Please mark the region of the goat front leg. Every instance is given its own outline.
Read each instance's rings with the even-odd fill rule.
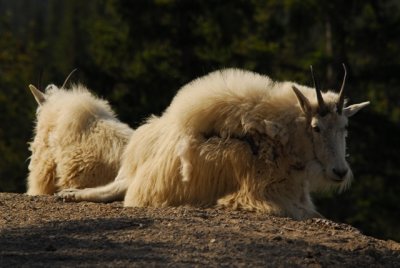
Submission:
[[[126,192],[130,182],[126,179],[117,179],[112,182],[106,185],[94,188],[76,189],[66,189],[56,193],[57,197],[65,202],[73,202],[88,201],[92,202],[105,203],[115,201],[119,201],[123,200]]]

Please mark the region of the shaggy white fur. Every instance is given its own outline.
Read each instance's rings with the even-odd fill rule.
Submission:
[[[133,132],[128,125],[121,123],[116,117],[109,104],[105,101],[93,96],[83,85],[75,85],[69,90],[49,85],[43,93],[30,84],[31,91],[39,105],[37,112],[37,118],[34,141],[30,143],[30,149],[32,153],[29,166],[28,187],[27,194],[32,195],[53,194],[57,191],[69,188],[79,188],[94,187],[106,184],[113,181],[119,169],[121,156],[126,145]]]
[[[328,115],[320,116],[317,111],[318,106],[314,89],[291,82],[273,82],[269,77],[238,69],[228,69],[214,72],[191,82],[180,90],[168,108],[161,117],[151,117],[133,134],[124,153],[121,169],[115,182],[103,187],[79,190],[67,190],[60,192],[59,196],[66,200],[75,201],[85,200],[99,202],[114,200],[125,195],[124,206],[176,206],[180,205],[209,206],[218,205],[235,209],[252,210],[300,219],[318,216],[310,197],[310,191],[333,186],[344,187],[351,181],[351,173],[345,158],[345,141],[347,118],[369,103],[363,103],[346,107],[341,114],[335,112],[339,94],[329,91],[322,94],[329,111]]]

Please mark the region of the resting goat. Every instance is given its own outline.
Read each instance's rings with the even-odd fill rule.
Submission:
[[[369,103],[367,102],[344,107],[344,79],[340,95],[330,91],[322,94],[318,86],[314,89],[291,82],[273,82],[269,77],[238,69],[228,69],[215,72],[193,81],[182,88],[162,116],[149,118],[132,136],[124,154],[121,168],[115,181],[107,186],[78,190],[64,190],[58,195],[66,201],[82,201],[107,202],[124,198],[124,206],[175,206],[182,205],[205,206],[219,205],[224,207],[257,211],[300,219],[318,216],[310,197],[310,192],[323,188],[337,187],[344,188],[350,183],[352,176],[350,168],[345,159],[347,119]]]
[[[53,194],[60,190],[68,188],[79,188],[94,187],[106,184],[114,180],[120,166],[121,155],[133,132],[128,125],[121,123],[117,118],[107,102],[95,97],[82,85],[73,86],[69,91],[63,87],[59,88],[54,85],[49,85],[44,93],[30,85],[29,87],[38,104],[34,141],[29,145],[32,152],[29,166],[28,187],[27,194],[32,195]]]

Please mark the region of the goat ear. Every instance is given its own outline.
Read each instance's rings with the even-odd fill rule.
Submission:
[[[312,116],[312,110],[311,105],[309,101],[301,92],[297,87],[293,86],[292,87],[292,88],[299,102],[300,106],[302,110],[306,116],[306,118],[310,119]]]
[[[30,90],[38,104],[41,105],[45,102],[46,98],[44,93],[43,93],[34,86],[30,84],[29,87]]]
[[[358,104],[354,104],[347,107],[343,109],[343,113],[346,117],[350,117],[357,113],[360,110],[365,107],[369,105],[370,103],[368,100],[367,102],[363,102]]]

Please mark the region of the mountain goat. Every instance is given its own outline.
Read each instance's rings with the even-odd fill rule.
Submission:
[[[37,115],[37,120],[35,128],[35,136],[30,145],[30,150],[32,154],[30,158],[27,195],[53,194],[61,189],[94,187],[106,184],[114,179],[120,166],[120,159],[124,149],[133,131],[129,127],[118,120],[107,102],[95,97],[83,85],[75,85],[68,91],[64,87],[59,88],[54,85],[48,85],[44,93],[31,85],[29,87],[38,104]]]
[[[348,118],[370,103],[367,102],[344,107],[344,78],[340,94],[329,91],[322,94],[317,84],[314,89],[291,82],[273,82],[269,77],[248,71],[236,69],[228,69],[214,72],[191,82],[181,89],[161,117],[151,116],[147,122],[135,130],[124,153],[121,167],[115,182],[101,187],[78,190],[62,190],[58,195],[66,201],[81,201],[106,202],[124,198],[124,206],[176,206],[181,205],[210,206],[215,205],[232,208],[257,211],[300,219],[318,216],[310,197],[310,192],[325,188],[336,187],[345,188],[351,181],[352,173],[345,159],[346,144],[345,140]]]

